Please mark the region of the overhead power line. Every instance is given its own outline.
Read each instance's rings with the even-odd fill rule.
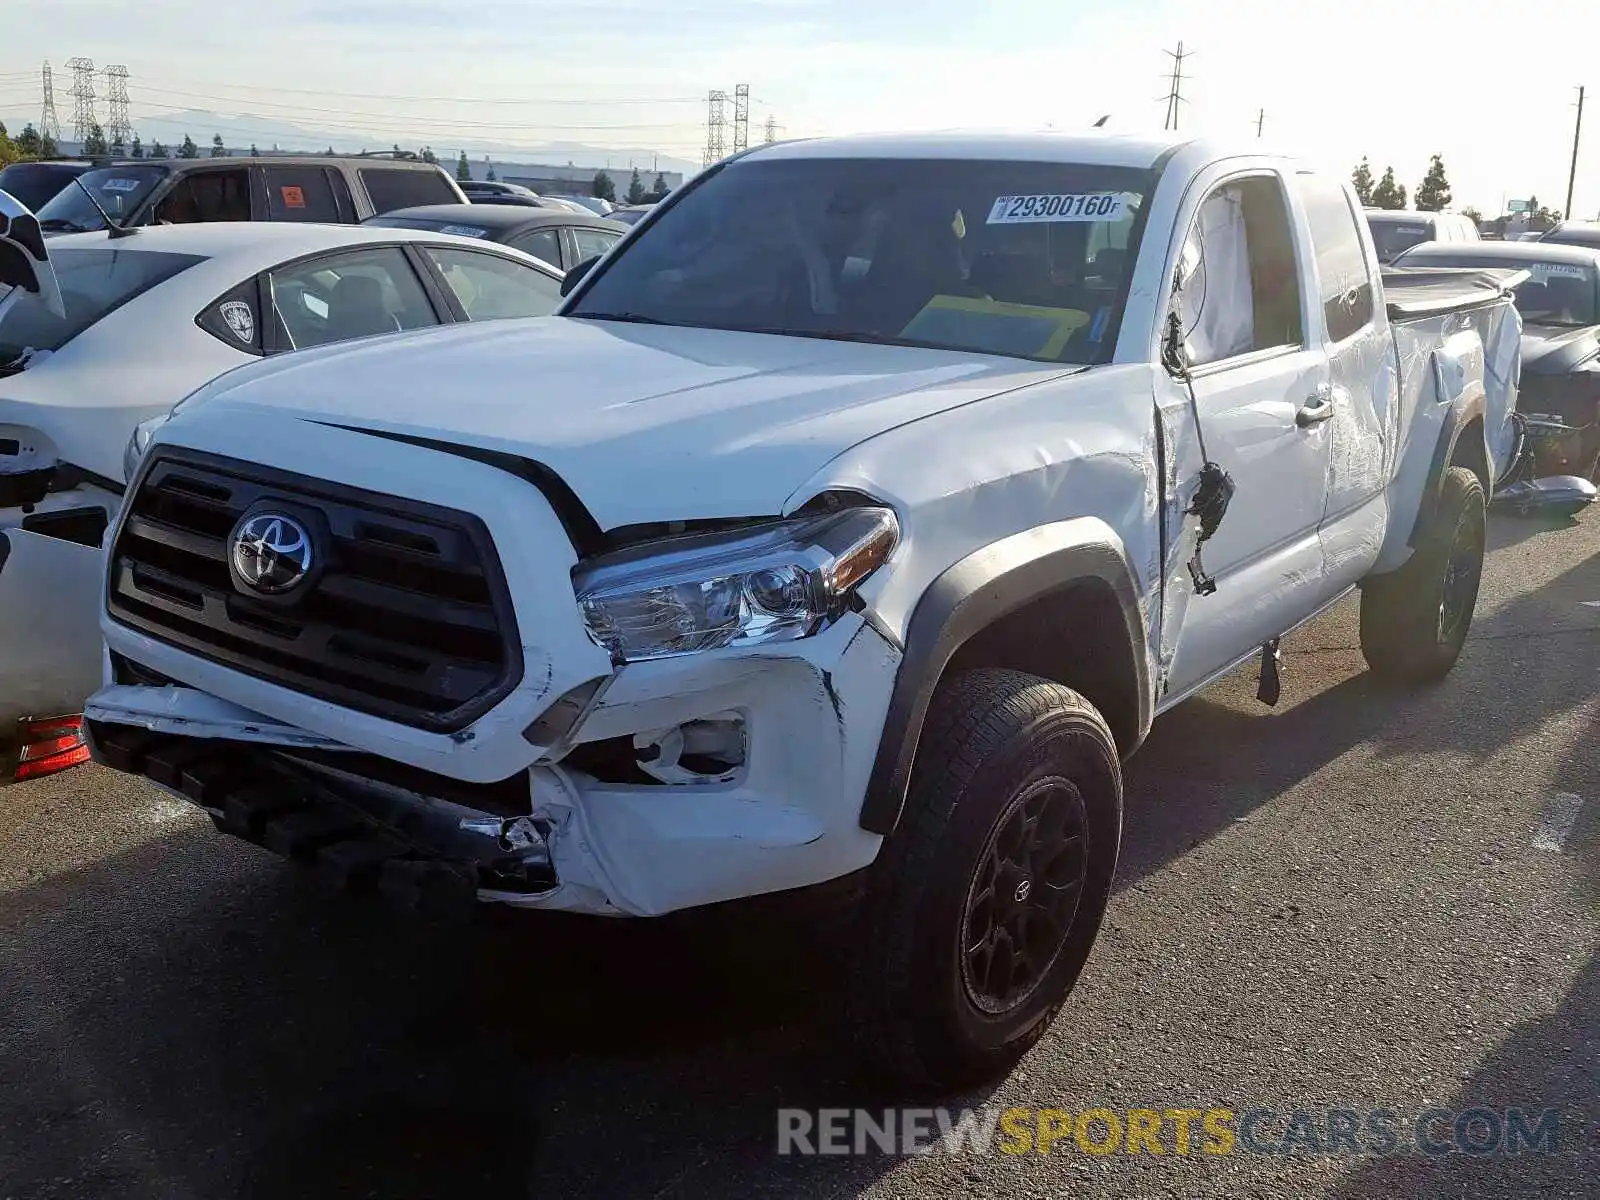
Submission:
[[[246,84],[208,84],[196,85],[221,91],[240,90],[322,97],[456,103],[480,105],[562,105],[595,106],[645,104],[702,104],[705,99],[700,96],[575,98],[570,96],[550,97],[485,97],[363,93],[345,92],[320,89],[302,89]],[[163,91],[167,94],[190,95],[200,99],[225,100],[230,103],[257,102],[243,98],[218,96],[211,92],[183,92],[171,89],[151,89]]]

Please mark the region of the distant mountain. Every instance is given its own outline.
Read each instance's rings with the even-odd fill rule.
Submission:
[[[156,141],[175,148],[187,133],[205,151],[218,133],[230,149],[247,150],[253,143],[263,154],[275,146],[284,150],[315,151],[331,147],[340,153],[390,149],[396,140],[391,136],[367,135],[358,130],[333,131],[302,126],[276,117],[262,118],[247,114],[225,115],[205,110],[191,110],[166,116],[135,118],[135,129],[146,145]],[[662,155],[646,147],[608,148],[567,141],[518,143],[447,135],[422,139],[400,139],[402,149],[415,150],[429,143],[442,161],[463,150],[475,161],[486,157],[496,162],[519,162],[564,165],[598,169],[610,165],[611,172],[626,171],[632,162],[645,172],[653,169],[690,175],[700,170],[700,164]],[[6,112],[0,116],[11,133],[19,132],[34,116]]]

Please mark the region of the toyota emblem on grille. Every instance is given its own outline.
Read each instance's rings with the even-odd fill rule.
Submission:
[[[234,531],[230,540],[230,559],[238,579],[252,590],[265,594],[281,594],[294,588],[309,575],[314,560],[310,532],[301,522],[287,515],[273,512],[261,512],[246,518]]]

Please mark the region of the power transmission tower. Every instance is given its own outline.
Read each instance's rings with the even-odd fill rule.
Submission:
[[[722,160],[726,155],[725,142],[727,93],[721,90],[713,90],[708,95],[707,139],[703,166],[709,166]]]
[[[1562,215],[1567,219],[1572,219],[1572,211],[1574,192],[1585,92],[1585,88],[1581,86],[1578,89],[1577,112],[1566,206]]]
[[[108,118],[106,133],[108,142],[113,145],[119,143],[126,144],[133,134],[128,110],[129,104],[127,85],[129,74],[126,65],[113,65],[105,68],[104,73],[108,82],[107,108]]]
[[[74,98],[74,140],[81,144],[87,140],[95,122],[93,101],[96,95],[94,85],[94,65],[91,59],[75,57],[66,62],[74,77],[73,84],[69,92]]]
[[[42,139],[48,139],[58,142],[62,139],[62,131],[55,105],[52,69],[47,60],[42,66],[42,111],[39,131]]]
[[[1193,52],[1186,52],[1181,40],[1175,51],[1163,51],[1168,57],[1174,59],[1170,79],[1170,90],[1165,99],[1167,106],[1163,129],[1177,131],[1179,123],[1179,107],[1184,100],[1181,94],[1181,88],[1184,81],[1183,66],[1185,59],[1193,56]]]
[[[777,132],[778,128],[775,115],[769,114],[765,121],[764,132],[764,143],[769,144],[774,143],[777,139]]]
[[[748,137],[750,92],[749,84],[737,84],[734,93],[733,152],[737,154],[747,150],[749,145]]]

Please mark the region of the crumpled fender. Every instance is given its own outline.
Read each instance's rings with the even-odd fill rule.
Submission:
[[[1106,583],[1115,595],[1126,627],[1127,665],[1137,693],[1138,739],[1147,732],[1153,715],[1153,697],[1138,587],[1122,541],[1107,523],[1097,518],[1073,518],[1026,530],[981,548],[946,569],[929,585],[911,614],[902,661],[893,690],[861,816],[862,828],[887,836],[900,818],[928,706],[943,672],[960,647],[985,628],[1031,602],[1092,578]]]

